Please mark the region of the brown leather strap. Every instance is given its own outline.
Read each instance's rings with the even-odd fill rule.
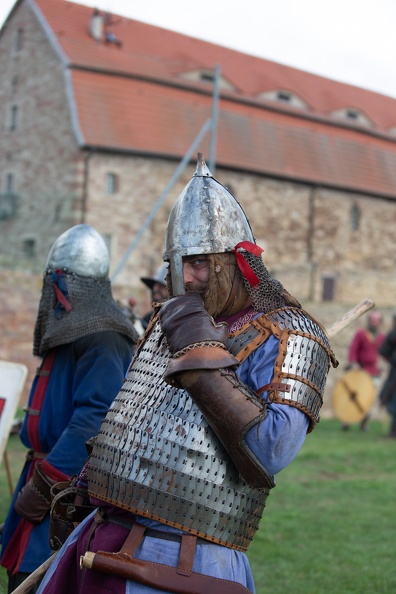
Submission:
[[[139,523],[135,522],[132,527],[119,553],[124,553],[132,557],[135,553],[144,536],[147,527]]]
[[[44,370],[39,367],[37,367],[36,370],[36,375],[39,376],[48,377],[50,375],[50,371],[48,370]]]
[[[28,450],[28,451],[26,455],[26,459],[28,462],[32,462],[34,460],[40,460],[45,458],[48,454],[43,452],[39,452],[32,450]]]
[[[35,416],[39,416],[41,411],[37,409],[29,408],[31,407],[25,406],[27,407],[23,407],[23,411],[29,415]]]
[[[291,391],[291,387],[289,384],[273,382],[265,385],[257,390],[256,391],[257,394],[261,394],[265,391],[272,391],[277,390],[275,391],[289,392]]]
[[[197,537],[193,535],[183,534],[181,544],[179,556],[179,560],[176,572],[181,575],[187,576],[191,576],[195,554]]]
[[[95,571],[120,577],[124,579],[142,583],[160,591],[170,592],[174,594],[218,594],[252,594],[250,590],[241,584],[233,581],[209,576],[191,571],[188,575],[179,573],[175,567],[143,560],[132,558],[125,554],[99,551],[95,554],[87,553],[81,560],[81,568],[88,567]]]

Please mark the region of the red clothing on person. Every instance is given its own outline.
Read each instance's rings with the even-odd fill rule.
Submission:
[[[357,331],[350,345],[348,357],[349,363],[357,363],[373,377],[379,376],[378,357],[378,351],[384,339],[385,335],[382,331],[375,336],[367,330],[362,328]]]

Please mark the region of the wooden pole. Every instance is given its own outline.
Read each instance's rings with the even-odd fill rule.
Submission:
[[[347,326],[357,319],[359,317],[371,309],[375,306],[375,302],[370,299],[365,299],[359,303],[353,308],[347,312],[340,318],[333,323],[326,331],[327,335],[330,339],[332,338]]]
[[[51,565],[58,552],[55,552],[41,565],[33,572],[14,590],[13,589],[13,594],[27,594],[31,588],[35,586],[44,576],[47,571]]]
[[[8,458],[8,454],[6,450],[4,452],[4,457],[3,455],[8,482],[11,497],[13,496],[14,490],[12,476],[9,462]]]

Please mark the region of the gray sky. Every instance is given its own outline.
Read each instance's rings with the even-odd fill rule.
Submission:
[[[267,0],[200,0],[196,2],[181,0],[80,0],[80,4],[92,6],[189,35],[327,77],[385,94],[396,98],[396,0]],[[1,26],[14,3],[14,0],[0,0],[0,20]]]

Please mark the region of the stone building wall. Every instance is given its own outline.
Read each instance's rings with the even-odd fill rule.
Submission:
[[[81,205],[82,184],[80,157],[74,136],[66,92],[66,81],[62,64],[28,4],[23,3],[13,17],[10,26],[3,31],[0,43],[0,116],[1,129],[0,142],[0,195],[7,190],[8,175],[13,175],[13,193],[15,197],[15,215],[8,219],[0,219],[0,231],[2,238],[0,246],[0,264],[13,267],[17,260],[20,267],[41,268],[40,263],[44,254],[48,253],[53,240],[66,228],[79,221]],[[15,130],[11,130],[11,113],[14,106],[17,110]],[[17,30],[22,30],[20,50],[15,49]],[[26,242],[34,241],[33,254],[29,254]]]
[[[306,184],[270,179],[247,173],[225,170],[219,167],[215,173],[216,178],[231,190],[241,204],[252,226],[257,242],[264,250],[263,258],[269,270],[282,281],[289,290],[310,301],[322,301],[324,277],[334,277],[334,301],[353,305],[364,296],[372,298],[381,306],[393,306],[396,293],[396,270],[394,229],[396,224],[396,202],[327,189],[313,188]],[[154,273],[162,259],[166,227],[171,207],[194,173],[195,163],[190,164],[164,200],[154,219],[141,235],[141,230],[171,179],[176,168],[175,162],[161,159],[103,154],[93,154],[90,160],[86,222],[94,226],[110,240],[112,272],[117,269],[124,255],[133,243],[134,248],[121,271],[117,273],[116,284],[139,291],[139,276]],[[105,194],[105,177],[110,171],[118,176],[118,191],[112,195]],[[352,229],[352,208],[359,208],[359,229]]]

